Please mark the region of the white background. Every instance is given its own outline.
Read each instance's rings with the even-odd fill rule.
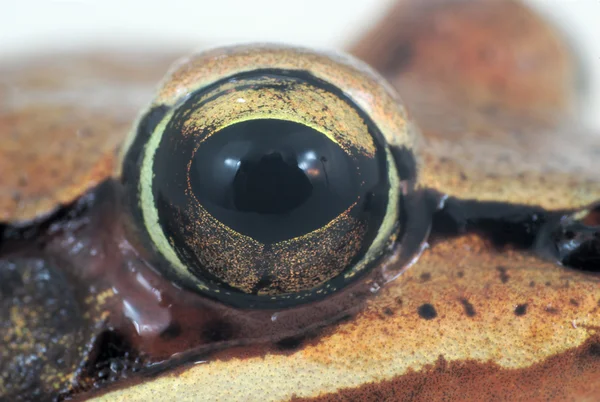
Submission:
[[[49,51],[54,49],[127,46],[150,47],[174,45],[178,48],[238,42],[261,41],[276,41],[320,47],[343,47],[383,13],[393,0],[198,0],[0,0],[0,61],[4,58],[15,57],[15,53]],[[588,119],[593,118],[595,126],[600,127],[600,0],[527,0],[560,24],[575,41],[592,77],[589,90],[591,95],[588,107]]]

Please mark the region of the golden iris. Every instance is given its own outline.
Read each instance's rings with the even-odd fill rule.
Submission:
[[[385,134],[367,112],[356,103],[352,96],[319,74],[319,70],[280,68],[274,63],[270,68],[248,66],[243,72],[232,69],[232,75],[214,74],[215,80],[190,87],[188,93],[174,101],[160,102],[161,96],[139,122],[124,159],[123,178],[133,213],[139,223],[141,235],[153,246],[164,274],[181,284],[231,304],[246,307],[280,307],[318,299],[340,288],[364,272],[385,254],[386,246],[394,241],[399,229],[399,174]]]

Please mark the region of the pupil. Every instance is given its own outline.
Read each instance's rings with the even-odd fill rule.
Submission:
[[[360,196],[360,177],[350,156],[343,151],[341,147],[318,131],[302,124],[284,120],[270,119],[255,119],[234,124],[218,131],[201,143],[194,157],[190,173],[191,188],[201,205],[214,217],[232,229],[265,244],[270,244],[304,235],[324,226],[350,207]]]
[[[248,160],[241,162],[233,183],[234,199],[234,204],[237,210],[245,212],[255,212],[261,214],[286,214],[297,208],[307,201],[311,195],[313,187],[308,176],[298,165],[295,161],[285,161],[281,153],[274,152],[262,156],[258,161]]]

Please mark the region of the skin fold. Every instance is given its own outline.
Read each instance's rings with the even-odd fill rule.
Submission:
[[[113,172],[119,170],[119,146],[176,55],[144,53],[41,57],[0,65],[0,271],[7,286],[0,285],[0,340],[0,396],[16,397],[26,391],[43,399],[54,393],[79,400],[119,401],[168,400],[321,401],[380,400],[597,400],[600,396],[600,270],[598,237],[600,189],[600,137],[577,124],[577,65],[560,34],[519,2],[498,0],[401,1],[394,5],[386,16],[348,50],[374,68],[396,89],[420,133],[414,150],[418,171],[413,193],[406,198],[407,224],[403,241],[373,272],[324,301],[292,309],[255,311],[236,309],[192,294],[164,280],[151,266],[151,254],[132,233]],[[21,364],[15,356],[29,357],[35,363],[34,380],[13,374]],[[586,257],[568,259],[570,244],[592,244]],[[47,300],[62,300],[53,317]],[[175,75],[165,88],[175,88],[183,82]],[[137,303],[146,309],[127,310],[127,303]],[[415,250],[407,257],[404,253],[411,243]],[[21,309],[3,307],[11,300]]]

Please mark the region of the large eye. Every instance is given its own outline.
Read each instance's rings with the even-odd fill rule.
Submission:
[[[182,62],[165,83],[148,112],[139,121],[127,147],[123,164],[123,182],[140,233],[156,253],[159,267],[164,274],[182,285],[232,304],[245,307],[279,307],[315,300],[339,289],[365,272],[383,257],[401,229],[400,182],[409,178],[401,176],[394,158],[394,149],[411,150],[412,139],[403,109],[373,73],[353,60],[286,48],[264,47],[237,47],[204,53]]]

